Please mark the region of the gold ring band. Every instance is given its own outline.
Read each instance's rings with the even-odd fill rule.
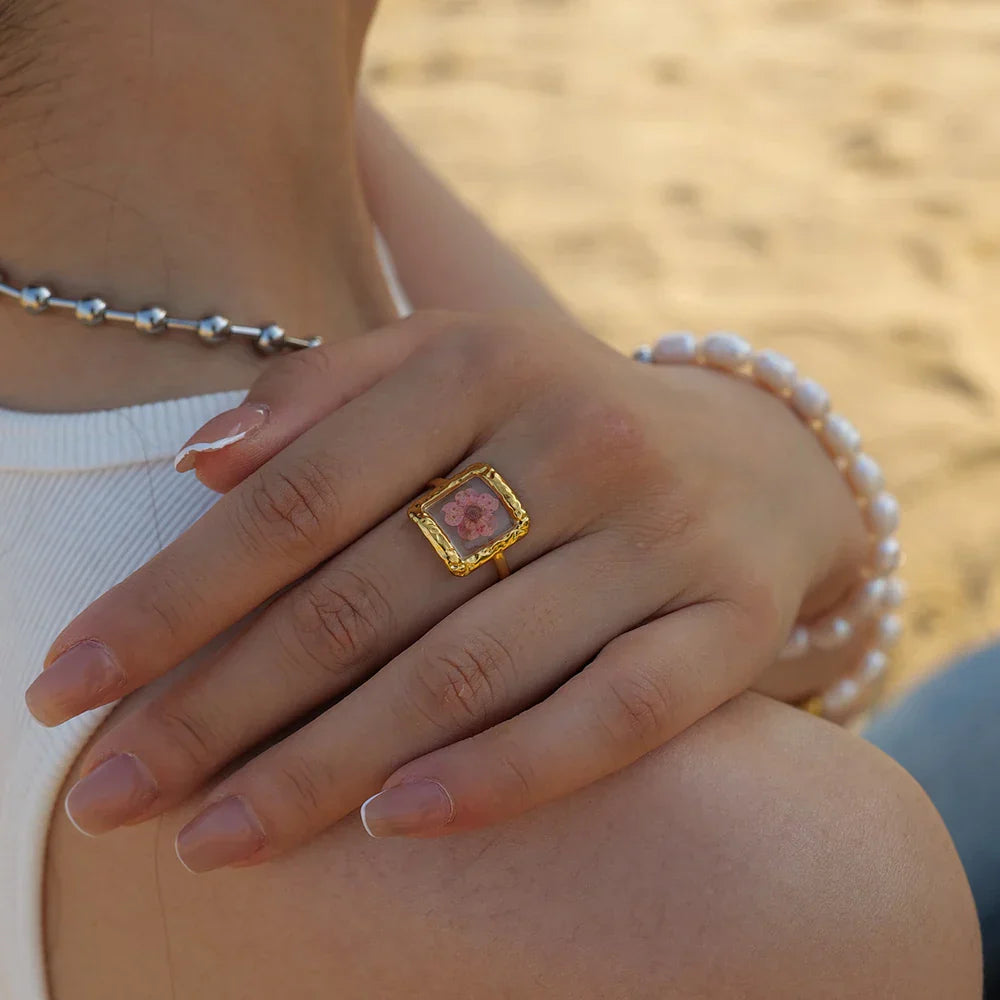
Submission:
[[[493,557],[493,559],[500,581],[510,577],[511,571],[505,556],[502,552]]]
[[[416,524],[453,575],[463,577],[488,562],[493,562],[501,581],[511,573],[504,552],[529,532],[530,518],[514,491],[493,467],[483,463],[476,463],[451,478],[432,480],[428,491],[412,502],[407,515]]]

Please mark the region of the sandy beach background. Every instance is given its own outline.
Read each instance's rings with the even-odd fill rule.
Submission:
[[[986,638],[1000,626],[1000,343],[996,327],[1000,306],[1000,3],[973,0],[386,0],[370,48],[366,80],[380,102],[442,172],[526,256],[599,334],[627,350],[664,329],[738,328],[756,343],[785,351],[832,389],[837,405],[858,423],[905,506],[906,577],[912,589],[897,685],[911,682],[958,648]]]

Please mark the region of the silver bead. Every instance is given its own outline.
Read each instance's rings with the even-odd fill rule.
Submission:
[[[853,636],[854,629],[851,623],[841,616],[834,616],[814,626],[810,631],[811,640],[816,649],[829,652],[841,648],[848,643]]]
[[[150,335],[160,334],[166,330],[168,314],[162,307],[150,306],[140,310],[135,314],[134,325],[139,332]]]
[[[633,354],[633,359],[638,362],[644,364],[650,364],[653,360],[653,349],[648,345],[642,345],[635,350]]]
[[[906,597],[907,589],[905,582],[898,577],[893,576],[887,579],[882,599],[882,606],[887,609],[897,609],[902,605]]]
[[[804,626],[798,625],[793,630],[785,645],[779,654],[779,660],[788,660],[802,658],[810,649],[810,639],[809,630]]]
[[[829,395],[824,388],[812,379],[802,379],[795,386],[792,392],[791,401],[792,406],[801,417],[810,422],[818,421],[824,418],[829,411],[831,403]]]
[[[104,322],[107,305],[100,297],[93,297],[77,301],[75,309],[75,318],[86,326],[97,326]]]
[[[796,367],[792,361],[784,356],[772,350],[765,350],[758,353],[753,360],[753,374],[758,381],[773,392],[782,395],[790,391],[795,385],[797,374]]]
[[[20,303],[25,310],[32,314],[40,314],[48,308],[52,294],[51,290],[44,286],[29,286],[21,290]]]
[[[883,537],[893,534],[897,529],[900,521],[900,512],[899,503],[893,495],[883,491],[872,499],[868,508],[868,517],[875,532],[878,536]]]
[[[885,675],[888,668],[889,658],[882,650],[875,649],[867,651],[862,659],[857,675],[862,684],[869,687],[879,682]]]
[[[261,353],[267,355],[272,355],[281,351],[285,341],[285,332],[281,327],[272,324],[261,329],[260,333],[255,342],[256,349]]]
[[[821,435],[824,442],[832,453],[836,456],[848,459],[857,452],[861,445],[861,438],[860,434],[850,421],[839,414],[832,413],[827,415],[823,423]]]
[[[753,353],[753,349],[749,343],[737,335],[730,333],[714,333],[705,338],[700,348],[700,355],[708,365],[731,371],[738,370],[748,363]]]
[[[891,648],[897,644],[902,637],[903,629],[902,620],[896,615],[886,615],[879,619],[877,629],[878,643],[881,648],[886,649]]]
[[[898,538],[890,537],[879,541],[875,548],[873,558],[873,569],[881,576],[887,576],[899,568],[902,562],[902,551]]]
[[[216,315],[199,320],[197,333],[202,342],[211,346],[216,346],[225,342],[230,337],[230,321],[222,316]]]
[[[692,333],[674,333],[660,337],[653,349],[653,360],[657,363],[666,364],[694,363],[697,359],[698,341]]]

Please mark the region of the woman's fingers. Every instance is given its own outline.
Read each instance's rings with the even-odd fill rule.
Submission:
[[[94,835],[156,814],[190,796],[225,765],[276,732],[355,687],[461,605],[497,581],[497,570],[490,564],[464,578],[453,577],[403,510],[386,520],[278,598],[217,656],[193,670],[182,671],[148,702],[102,736],[89,751],[82,767],[85,776],[112,757],[131,755],[156,778],[156,800],[138,802],[110,769],[70,795],[69,813],[81,829]],[[505,467],[517,467],[528,488],[522,492],[535,520],[535,528],[506,553],[509,564],[515,571],[562,544],[585,513],[580,497],[564,479],[549,474],[537,455],[532,459],[511,442],[495,439],[489,445],[490,455]],[[519,574],[506,585],[523,587],[530,578]]]
[[[219,501],[200,521],[138,571],[88,608],[58,636],[47,659],[48,667],[27,692],[28,707],[41,722],[54,726],[80,713],[115,700],[166,672],[274,595],[409,502],[432,477],[455,467],[470,452],[473,442],[490,437],[500,405],[490,393],[474,390],[476,379],[483,380],[475,350],[424,351],[368,391],[325,418]]]
[[[406,361],[414,353],[456,319],[424,313],[365,336],[273,359],[240,406],[218,416],[197,431],[179,451],[175,461],[178,472],[194,471],[203,484],[221,493],[227,492],[320,420],[363,393]]]
[[[388,779],[383,790],[365,803],[361,815],[366,828],[373,837],[417,836],[432,837],[493,825],[584,787],[623,768],[674,737],[745,688],[772,651],[766,637],[758,636],[747,615],[733,604],[717,601],[686,607],[611,641],[591,664],[544,701],[502,724],[406,764]],[[634,820],[638,821],[643,803],[637,802]]]
[[[643,573],[629,580],[629,566],[609,556],[609,544],[601,535],[591,535],[550,553],[467,603],[336,706],[226,779],[211,797],[212,804],[181,833],[178,846],[183,861],[195,871],[273,857],[307,841],[358,807],[401,764],[439,747],[474,734],[545,697],[605,643],[662,603],[663,574]],[[624,586],[634,587],[634,601],[626,607],[612,598]],[[236,836],[231,825],[240,817],[244,832]]]

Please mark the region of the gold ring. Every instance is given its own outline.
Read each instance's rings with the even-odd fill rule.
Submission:
[[[501,580],[511,574],[504,551],[528,533],[530,518],[515,493],[495,469],[480,462],[447,479],[435,479],[430,484],[430,490],[416,499],[408,509],[409,518],[416,524],[453,575],[463,578],[487,562],[493,562]]]

